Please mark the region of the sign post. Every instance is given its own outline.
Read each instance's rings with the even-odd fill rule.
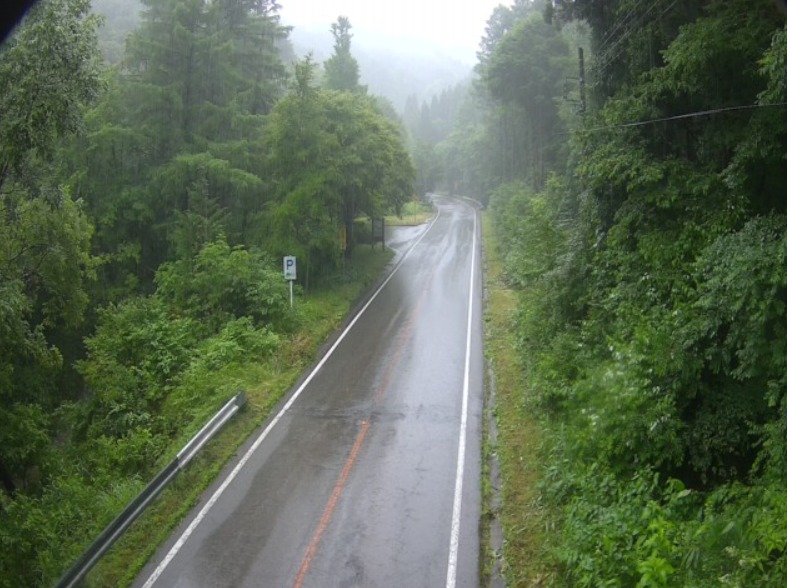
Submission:
[[[385,218],[383,217],[372,219],[372,225],[373,247],[378,241],[382,242],[382,247],[385,248]]]
[[[296,279],[297,275],[296,264],[296,256],[285,256],[283,259],[283,265],[284,277],[289,283],[290,303],[292,309],[293,306],[293,283]]]

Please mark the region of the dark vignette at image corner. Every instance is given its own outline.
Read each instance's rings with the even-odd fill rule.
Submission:
[[[37,0],[4,0],[0,14],[0,43],[5,39],[25,13]]]

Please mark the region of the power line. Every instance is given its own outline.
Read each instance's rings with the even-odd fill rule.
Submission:
[[[643,14],[636,14],[642,2],[638,2],[626,16],[615,26],[596,51],[596,63],[594,67],[598,70],[600,75],[607,66],[608,63],[614,60],[616,53],[615,49],[633,33],[644,21],[653,9],[658,6],[660,0],[655,0]],[[622,26],[624,27],[619,36],[615,39],[615,34]]]
[[[743,105],[728,107],[682,114],[672,116],[607,126],[597,127],[589,129],[578,129],[579,132],[593,132],[610,129],[635,127],[662,122],[713,115],[726,112],[748,110],[760,108],[781,107],[787,107],[787,102],[782,102],[778,103],[764,104]]]
[[[604,51],[599,51],[593,68],[596,78],[600,78],[604,72],[618,56],[623,47],[623,42],[627,40],[644,22],[650,14],[659,4],[657,1],[650,5],[647,11],[636,19],[639,22],[632,22],[632,26],[626,28],[619,37]],[[678,0],[673,0],[669,5],[661,11],[655,20],[659,20],[673,8]],[[607,44],[606,40],[602,46]],[[635,7],[639,7],[639,2]],[[594,85],[598,83],[597,79]]]
[[[613,39],[616,33],[622,26],[627,25],[629,20],[632,20],[636,17],[638,8],[647,0],[638,0],[628,13],[624,15],[621,19],[612,29],[612,30],[605,34],[604,38],[596,51],[600,55],[604,49]]]
[[[602,53],[598,56],[597,74],[599,78],[619,55],[624,48],[624,42],[643,25],[645,21],[652,11],[658,6],[658,2],[653,2],[646,12],[639,17],[638,22],[633,22],[631,27],[629,27]],[[677,0],[675,0],[657,17],[657,21],[676,4]]]

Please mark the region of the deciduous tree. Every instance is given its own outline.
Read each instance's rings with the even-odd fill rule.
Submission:
[[[89,3],[85,0],[47,0],[34,7],[11,38],[0,49],[0,197],[0,356],[0,477],[6,489],[11,491],[30,466],[40,465],[48,443],[50,414],[64,399],[58,385],[64,350],[53,343],[80,323],[88,300],[84,285],[94,269],[90,253],[91,226],[80,202],[72,200],[69,190],[58,184],[52,163],[60,141],[80,129],[83,111],[99,92],[99,63],[95,33],[97,19],[88,15]]]

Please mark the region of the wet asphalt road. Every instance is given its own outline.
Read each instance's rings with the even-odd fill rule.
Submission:
[[[194,588],[221,587],[453,587],[479,586],[480,452],[483,375],[481,339],[481,273],[475,208],[460,201],[441,199],[437,218],[430,226],[393,230],[388,244],[396,250],[399,267],[317,369],[281,403],[285,412],[274,413],[263,432],[256,433],[141,575],[134,586]],[[460,463],[460,446],[466,450]]]

